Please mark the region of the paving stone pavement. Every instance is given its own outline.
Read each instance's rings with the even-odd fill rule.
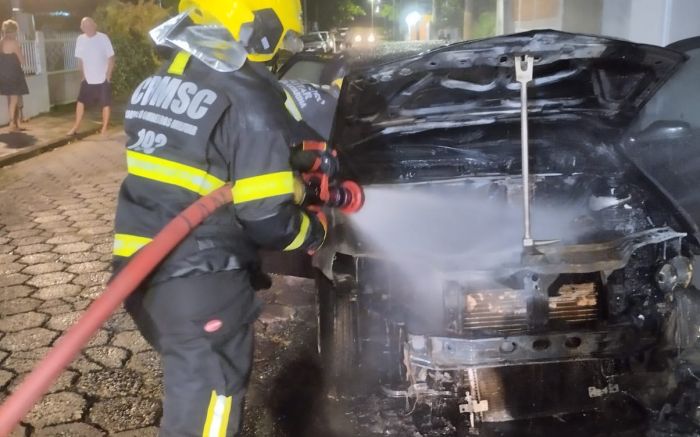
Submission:
[[[9,133],[4,126],[0,131],[0,162],[5,158],[14,155],[34,146],[51,143],[61,140],[67,139],[66,133],[70,128],[74,119],[73,111],[65,111],[59,112],[55,111],[38,117],[23,123],[21,132]],[[88,111],[79,131],[81,133],[95,132],[102,125],[98,114],[94,111]]]
[[[0,170],[0,326],[0,401],[11,392],[66,328],[75,322],[92,300],[98,295],[109,276],[112,239],[112,224],[117,190],[125,171],[122,134],[115,133],[105,138],[93,137]],[[25,419],[12,436],[113,436],[128,437],[155,436],[162,412],[161,399],[162,392],[160,363],[157,355],[142,338],[126,313],[120,309],[100,331],[39,404]],[[270,411],[270,382],[284,368],[285,356],[292,360],[304,355],[312,356],[315,348],[313,284],[307,280],[275,276],[273,289],[260,295],[268,304],[256,326],[256,370],[252,379],[247,411],[247,436],[277,436],[276,419]]]

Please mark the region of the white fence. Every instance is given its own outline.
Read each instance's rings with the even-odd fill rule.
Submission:
[[[75,49],[78,33],[52,33],[47,35],[44,42],[46,55],[50,102],[51,106],[70,103],[75,101],[78,95],[82,77],[79,68],[78,61],[75,57]]]
[[[25,61],[22,67],[26,75],[34,75],[41,74],[43,71],[41,48],[38,40],[23,40],[19,42]]]
[[[75,47],[78,34],[70,33],[62,33],[60,34],[53,34],[47,35],[45,42],[45,46],[47,61],[47,71],[49,74],[59,72],[78,70],[78,64],[75,55]]]

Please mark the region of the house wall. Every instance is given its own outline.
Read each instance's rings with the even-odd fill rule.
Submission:
[[[598,34],[639,42],[665,46],[673,42],[690,37],[700,35],[700,0],[504,0],[503,17],[503,33],[510,33],[535,29],[550,28],[571,32]]]
[[[603,34],[629,40],[663,46],[682,39],[700,35],[700,1],[694,0],[603,0],[602,29]]]

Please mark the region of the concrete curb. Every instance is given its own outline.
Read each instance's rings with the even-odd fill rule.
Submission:
[[[1,157],[0,158],[0,168],[26,160],[41,154],[83,139],[89,136],[97,134],[100,132],[101,128],[94,128],[79,132],[73,136],[63,136],[59,138],[51,140],[20,150],[15,153]]]

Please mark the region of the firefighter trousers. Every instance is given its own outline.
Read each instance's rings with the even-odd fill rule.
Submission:
[[[253,354],[253,324],[259,313],[260,303],[256,298],[246,271],[237,270],[193,277],[173,279],[136,292],[128,299],[125,306],[144,337],[160,354],[163,367],[165,393],[160,431],[160,437],[230,437],[240,435],[245,393],[251,370]]]

